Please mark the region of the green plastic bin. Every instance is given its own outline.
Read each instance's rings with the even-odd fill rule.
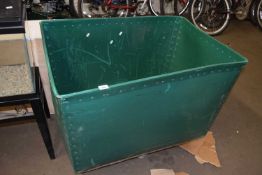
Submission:
[[[136,18],[85,19],[73,20],[57,20],[41,22],[41,28],[45,53],[55,109],[67,150],[75,171],[82,172],[87,170],[158,149],[181,143],[191,139],[205,135],[243,67],[248,62],[245,58],[197,29],[185,19],[180,17],[142,17]]]

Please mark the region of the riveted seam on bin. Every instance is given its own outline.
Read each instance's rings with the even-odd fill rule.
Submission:
[[[77,161],[78,163],[80,159],[79,156],[75,156],[76,163]]]
[[[110,96],[109,95],[111,94],[107,93],[102,95],[104,97]]]
[[[68,121],[62,120],[63,126],[66,132],[65,136],[66,138],[65,137],[66,143],[67,145],[69,150],[69,154],[73,161],[74,164],[75,162],[74,157],[71,153],[75,150],[74,149],[71,145],[74,145],[74,139],[72,133],[72,127],[73,127],[72,123],[69,122],[68,124]],[[66,114],[62,114],[60,115],[64,115]]]

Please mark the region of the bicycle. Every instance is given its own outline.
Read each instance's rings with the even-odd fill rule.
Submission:
[[[160,1],[158,6],[159,11],[157,16],[160,15],[179,15],[179,16],[184,14],[184,13],[188,8],[190,4],[190,0],[158,0]]]
[[[262,0],[257,0],[256,2],[255,0],[254,7],[254,20],[256,25],[262,30]]]
[[[159,8],[157,2],[161,1],[159,0],[109,0],[70,0],[75,2],[77,1],[77,9],[76,7],[74,8],[76,12],[78,17],[84,17],[88,18],[97,17],[118,17],[137,16],[143,16],[152,14],[153,15],[158,16],[160,13]]]
[[[252,6],[253,0],[233,0],[227,1],[229,0],[193,0],[191,7],[190,12],[191,19],[194,25],[198,28],[210,35],[216,35],[220,34],[225,30],[228,25],[230,20],[231,14],[234,14],[237,19],[239,20],[243,20],[247,18],[250,10]]]
[[[31,19],[38,18],[43,19],[50,18],[48,19],[57,18],[64,18],[68,16],[73,16],[72,10],[69,4],[64,0],[24,0],[23,2],[25,5],[27,13],[28,18]]]
[[[129,11],[133,11],[135,8],[133,1],[125,0],[117,1],[120,3],[116,3],[116,1],[112,0],[79,0],[78,3],[78,7],[79,17],[86,17],[90,18],[95,17],[117,17],[115,16],[121,17],[125,17],[128,15]]]
[[[231,11],[229,2],[226,0],[193,0],[190,11],[190,16],[193,23],[196,27],[210,35],[217,35],[221,33],[225,30],[229,23]]]

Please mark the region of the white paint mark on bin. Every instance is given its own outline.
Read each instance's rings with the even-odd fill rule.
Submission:
[[[101,85],[97,87],[99,88],[97,89],[102,90],[109,89],[109,86],[107,85]]]
[[[13,9],[13,6],[7,6],[4,8],[9,9]]]

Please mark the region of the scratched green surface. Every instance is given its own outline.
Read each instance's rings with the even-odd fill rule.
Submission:
[[[180,143],[184,141],[204,135],[212,123],[243,66],[247,63],[246,59],[226,46],[218,42],[200,31],[183,18],[179,17],[143,17],[137,18],[89,19],[45,21],[41,23],[41,28],[45,53],[56,112],[69,156],[76,172],[81,172],[96,167],[156,149]],[[99,90],[100,85],[108,85],[109,89]]]

